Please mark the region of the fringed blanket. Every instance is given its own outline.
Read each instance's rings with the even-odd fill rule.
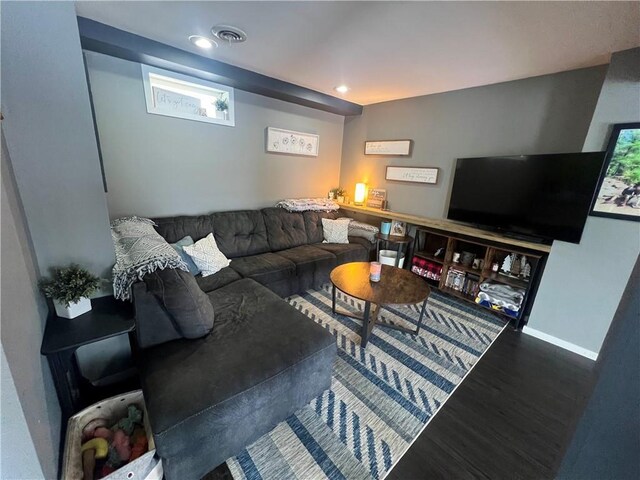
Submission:
[[[154,228],[155,223],[149,219],[132,216],[120,218],[111,222],[111,233],[115,248],[116,262],[113,268],[113,283],[114,295],[116,299],[125,300],[130,298],[130,287],[135,281],[140,280],[147,274],[158,269],[175,268],[188,271],[187,267],[176,251],[169,245],[165,239],[158,234]]]
[[[275,207],[283,208],[288,211],[292,212],[315,211],[335,211],[339,210],[339,206],[335,201],[324,198],[303,198],[301,199],[285,199],[277,203]]]

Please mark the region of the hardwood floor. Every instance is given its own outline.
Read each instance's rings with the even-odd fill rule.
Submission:
[[[595,378],[595,362],[516,331],[508,327],[496,341],[388,475],[386,480],[458,479],[485,478],[495,480],[533,479],[537,480],[554,478],[572,434],[592,390]],[[205,480],[230,480],[231,476],[225,464],[206,475]]]
[[[595,378],[595,362],[513,330],[509,327],[498,339],[441,409],[398,463],[387,476],[387,480],[450,479],[482,478],[499,479],[539,479],[554,478],[564,452],[591,392]]]

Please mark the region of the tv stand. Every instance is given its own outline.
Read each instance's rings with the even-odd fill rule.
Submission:
[[[416,239],[413,249],[408,254],[405,268],[412,269],[414,257],[425,260],[437,271],[441,270],[439,277],[431,278],[426,272],[422,275],[429,284],[444,293],[475,305],[479,308],[487,308],[493,313],[514,322],[514,328],[519,329],[527,323],[551,246],[519,235],[515,238],[475,228],[461,223],[351,205],[340,204],[341,209],[362,221],[374,224],[379,223],[380,219],[393,219],[405,222],[416,227]],[[486,281],[518,288],[524,292],[524,299],[518,313],[513,315],[476,303],[477,285]],[[503,273],[501,268],[506,257],[515,254],[521,259],[523,255],[530,266],[529,276],[510,276]],[[463,264],[454,253],[470,252],[483,261],[482,267],[474,268]],[[450,271],[462,281],[462,285],[458,282],[451,284]],[[495,272],[492,268],[493,263],[498,263],[499,271]]]

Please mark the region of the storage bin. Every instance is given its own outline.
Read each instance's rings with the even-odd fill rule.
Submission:
[[[395,266],[395,264],[398,252],[393,250],[380,250],[379,255],[379,262],[386,265]],[[400,260],[398,265],[399,269],[403,267],[405,255],[401,252]]]
[[[147,437],[149,450],[139,458],[123,466],[103,479],[108,480],[163,480],[163,471],[161,459],[156,456],[153,437],[148,420],[142,390],[137,390],[104,400],[88,407],[70,418],[68,423],[65,444],[62,480],[83,480],[83,472],[81,448],[82,440],[82,431],[85,425],[97,418],[105,418],[115,423],[121,418],[127,416],[127,405],[134,404],[143,411],[143,422]]]

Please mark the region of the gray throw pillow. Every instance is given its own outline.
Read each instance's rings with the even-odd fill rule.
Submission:
[[[184,251],[183,247],[193,245],[194,241],[191,236],[186,236],[179,241],[169,245],[171,245],[175,250],[187,266],[190,273],[195,276],[199,274],[200,270],[189,255]]]
[[[194,277],[187,272],[177,269],[162,269],[145,275],[144,280],[148,289],[162,304],[167,313],[171,316],[175,327],[184,338],[191,339],[199,338],[208,334],[213,327],[214,317],[214,309],[208,297],[199,287]]]

